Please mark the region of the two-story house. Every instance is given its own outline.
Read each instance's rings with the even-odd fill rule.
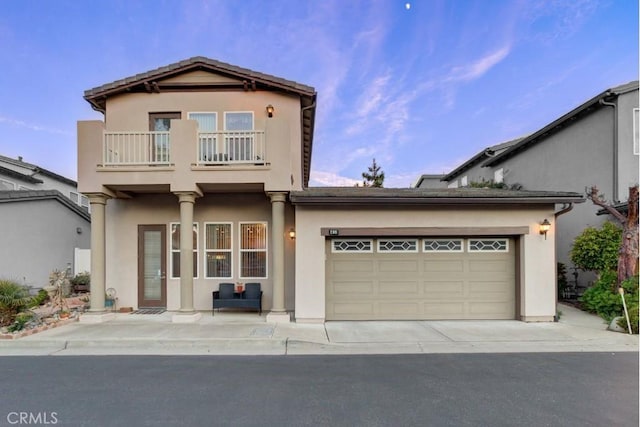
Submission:
[[[88,199],[78,192],[76,182],[46,169],[24,161],[20,157],[16,159],[0,155],[0,247],[0,277],[14,280],[34,288],[40,288],[47,285],[50,272],[55,269],[61,270],[70,269],[72,273],[85,270],[81,254],[90,247],[90,218],[88,210]]]
[[[607,89],[528,136],[483,150],[444,176],[442,180],[450,187],[464,187],[473,182],[491,181],[525,189],[566,190],[582,193],[591,186],[597,186],[607,199],[615,203],[627,201],[628,188],[638,184],[639,137],[638,112],[638,80],[622,85]],[[574,208],[570,215],[564,215],[559,220],[556,240],[558,261],[564,263],[573,272],[569,254],[574,240],[587,226],[599,226],[608,216],[597,216],[598,207],[589,202]],[[584,272],[578,272],[578,287],[587,287],[593,276]],[[568,279],[573,280],[573,274]]]
[[[211,294],[224,282],[260,282],[268,321],[318,322],[343,319],[516,319],[548,322],[555,317],[554,234],[556,205],[584,201],[578,193],[466,189],[435,189],[308,188],[317,99],[315,88],[199,56],[85,91],[85,99],[104,116],[104,121],[78,121],[78,162],[79,190],[89,198],[91,209],[91,312],[84,321],[100,321],[110,318],[104,311],[104,287],[116,288],[120,306],[161,307],[175,312],[174,322],[192,322],[211,308]]]

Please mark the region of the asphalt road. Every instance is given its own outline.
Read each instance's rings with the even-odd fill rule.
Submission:
[[[192,357],[122,356],[0,357],[0,426],[24,425],[95,426],[517,426],[638,426],[638,353],[537,353],[533,354],[451,354],[354,356]]]

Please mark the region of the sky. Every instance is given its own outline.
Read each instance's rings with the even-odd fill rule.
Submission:
[[[72,0],[0,0],[0,154],[35,164],[72,179],[77,179],[76,121],[103,119],[82,97],[85,90],[195,56],[207,57],[313,86],[318,94],[310,186],[354,186],[375,158],[385,174],[385,187],[410,187],[423,174],[447,173],[485,147],[530,134],[606,89],[638,78],[638,0],[365,0],[183,0]]]

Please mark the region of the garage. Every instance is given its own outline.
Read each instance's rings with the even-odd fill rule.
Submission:
[[[511,237],[438,237],[424,238],[386,237],[326,238],[326,320],[396,320],[475,319],[516,319],[516,240]]]

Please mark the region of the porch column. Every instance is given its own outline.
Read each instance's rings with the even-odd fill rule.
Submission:
[[[105,239],[106,234],[105,229],[105,214],[106,204],[109,196],[99,193],[95,194],[87,194],[91,209],[91,261],[90,302],[89,314],[81,316],[80,321],[88,323],[97,323],[109,320],[116,316],[112,313],[106,313],[105,308],[106,256],[105,251],[106,244]]]
[[[272,273],[273,289],[273,300],[271,312],[267,316],[267,321],[284,323],[290,321],[290,317],[285,308],[284,264],[284,243],[285,205],[287,193],[283,192],[268,193],[271,200],[272,206],[272,223],[271,227],[272,233],[272,245],[273,269]]]
[[[195,200],[197,194],[193,192],[175,192],[179,199],[180,209],[180,305],[179,314],[173,316],[172,321],[178,323],[195,322],[202,316],[194,311],[193,281],[193,216]]]

